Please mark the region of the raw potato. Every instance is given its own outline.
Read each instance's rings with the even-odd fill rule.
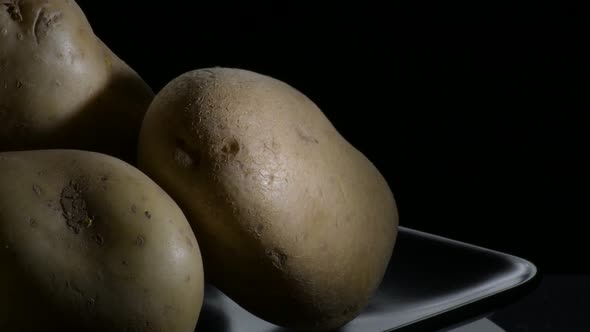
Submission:
[[[194,332],[203,299],[203,272],[199,247],[185,216],[171,198],[143,173],[119,160],[102,154],[70,150],[45,150],[39,151],[0,153],[0,331],[31,331]]]
[[[314,330],[328,330],[342,325],[352,319],[365,307],[381,281],[392,253],[397,234],[398,216],[394,198],[386,182],[373,164],[343,138],[314,103],[290,86],[272,78],[244,70],[213,68],[189,72],[172,81],[156,96],[145,117],[140,135],[138,165],[170,194],[185,212],[201,246],[207,278],[246,309],[264,319],[282,326]]]
[[[0,151],[10,151],[55,148],[69,148],[102,152],[118,157],[130,162],[135,161],[138,134],[143,116],[153,98],[153,92],[142,79],[95,36],[84,14],[73,0],[0,0]]]

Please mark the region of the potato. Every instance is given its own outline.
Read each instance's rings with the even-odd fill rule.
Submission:
[[[147,112],[140,133],[138,162],[140,167],[170,194],[184,211],[200,242],[207,278],[251,313],[276,324],[297,329],[327,330],[340,326],[352,319],[365,307],[381,281],[392,252],[397,234],[398,216],[394,198],[386,182],[374,165],[340,135],[316,105],[295,89],[273,78],[240,69],[213,68],[193,71],[176,78],[157,95]]]
[[[45,150],[37,151],[0,153],[0,263],[2,267],[0,278],[0,331],[99,331],[194,332],[203,299],[203,271],[199,247],[185,216],[171,198],[149,178],[136,169],[117,159],[97,153],[69,150]]]
[[[55,148],[68,148],[102,152],[134,162],[136,154],[137,138],[143,116],[154,95],[149,86],[127,65],[114,54],[95,36],[85,16],[77,4],[70,0],[7,0],[0,3],[0,151],[10,151]]]

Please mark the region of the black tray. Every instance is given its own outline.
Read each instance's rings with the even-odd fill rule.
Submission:
[[[400,227],[397,244],[387,272],[378,291],[366,309],[354,320],[338,331],[344,332],[430,331],[462,323],[489,313],[498,307],[506,304],[530,290],[538,281],[537,269],[532,263],[517,257],[406,228]],[[198,332],[210,331],[229,332],[286,332],[287,330],[261,320],[244,310],[218,290],[211,286],[207,286],[204,305],[197,328]]]

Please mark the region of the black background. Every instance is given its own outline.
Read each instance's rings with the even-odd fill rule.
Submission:
[[[482,2],[422,8],[397,2],[393,7],[362,5],[333,5],[327,8],[229,2],[169,1],[79,1],[97,35],[157,91],[184,71],[211,66],[237,67],[257,71],[287,82],[315,101],[345,138],[371,159],[386,177],[396,197],[403,225],[532,259],[545,272],[590,272],[587,256],[588,244],[589,161],[588,80],[590,56],[586,50],[589,38],[584,28],[566,24],[586,21],[584,8],[546,2]]]

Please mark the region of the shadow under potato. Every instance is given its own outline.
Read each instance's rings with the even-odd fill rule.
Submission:
[[[215,288],[207,284],[205,286],[205,301],[203,304],[195,332],[215,331],[222,332],[230,330],[230,323],[228,318],[224,312],[214,304],[215,299],[221,297],[221,292]]]
[[[225,331],[229,331],[229,323],[226,317],[222,311],[210,305],[204,304],[202,308],[199,320],[196,327],[195,332],[217,331],[221,332]]]

